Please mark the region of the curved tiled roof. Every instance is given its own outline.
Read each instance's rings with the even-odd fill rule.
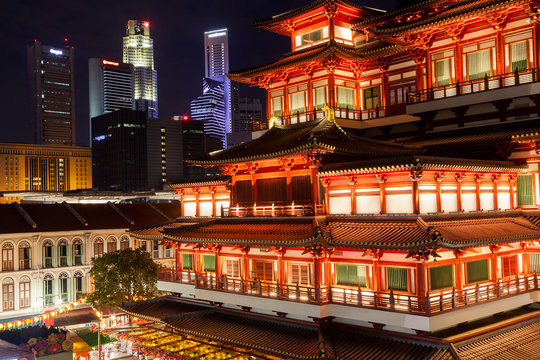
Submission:
[[[323,119],[292,125],[276,126],[266,132],[260,137],[250,142],[241,144],[230,148],[211,153],[205,158],[198,160],[187,160],[186,162],[197,165],[212,165],[227,164],[274,158],[290,155],[299,155],[309,153],[333,153],[353,155],[368,158],[403,155],[416,153],[419,149],[401,145],[396,143],[381,141],[358,137],[348,133],[333,121]]]

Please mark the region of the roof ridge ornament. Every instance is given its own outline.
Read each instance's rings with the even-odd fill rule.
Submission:
[[[268,120],[268,129],[271,129],[276,126],[276,123],[281,119],[275,116],[274,116],[272,117]]]
[[[332,108],[328,106],[326,106],[321,109],[325,114],[326,120],[334,122],[335,120],[335,110]]]

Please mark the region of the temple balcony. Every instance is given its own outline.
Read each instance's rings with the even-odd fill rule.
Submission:
[[[432,122],[438,122],[445,126],[449,125],[448,119],[455,118],[458,126],[464,126],[464,123],[479,122],[494,119],[501,121],[525,118],[538,115],[538,109],[536,104],[539,100],[537,95],[540,91],[540,69],[527,69],[480,79],[464,81],[408,93],[406,110],[407,114],[413,114],[421,116],[427,123],[427,130],[433,129]],[[441,112],[445,110],[449,113],[445,115]]]
[[[212,273],[199,273],[185,270],[181,271],[168,268],[161,268],[158,273],[158,289],[164,291],[227,306],[236,306],[256,312],[286,314],[292,318],[319,318],[331,316],[361,323],[381,323],[395,329],[433,332],[461,323],[478,319],[500,312],[526,305],[540,300],[540,278],[537,274],[517,276],[509,280],[471,285],[461,290],[434,291],[423,296],[396,293],[389,291],[374,291],[370,289],[322,285],[323,286],[306,286],[295,284],[280,284],[276,282],[235,278],[224,275],[217,277]]]
[[[266,217],[289,216],[300,216],[323,215],[325,214],[324,204],[309,205],[303,204],[296,204],[294,203],[287,205],[259,205],[255,204],[251,206],[242,206],[238,205],[230,207],[225,207],[221,208],[221,217]]]

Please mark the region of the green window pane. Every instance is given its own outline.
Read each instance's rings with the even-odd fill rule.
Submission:
[[[338,107],[343,108],[350,108],[350,109],[354,108],[354,89],[342,87],[338,87]]]
[[[488,259],[472,261],[466,263],[467,269],[467,283],[472,283],[489,280],[489,276]]]
[[[436,62],[436,72],[437,86],[442,86],[450,84],[450,72],[449,59],[445,59],[437,61]]]
[[[325,105],[326,98],[325,97],[325,87],[323,87],[315,89],[315,103],[316,109],[320,109],[324,107]]]
[[[521,41],[519,42],[513,43],[510,45],[511,61],[511,71],[522,70],[527,69],[527,41]]]
[[[363,89],[364,105],[364,109],[373,109],[379,106],[379,96],[378,87],[370,87],[372,88],[367,88]]]
[[[430,275],[430,289],[435,290],[449,288],[453,287],[453,278],[452,265],[448,265],[444,266],[432,267],[429,269]]]
[[[305,112],[305,92],[299,92],[291,94],[291,113],[293,114]]]
[[[540,254],[529,254],[529,273],[540,273]]]
[[[400,268],[386,267],[387,283],[387,289],[389,290],[408,291],[408,270],[405,268]]]
[[[491,74],[491,51],[488,49],[484,50],[475,52],[467,54],[468,74],[468,80],[483,79],[487,74],[488,78]]]
[[[182,254],[182,269],[193,269],[193,255],[191,254]]]
[[[367,286],[366,267],[361,265],[347,264],[336,264],[336,283],[342,285]]]
[[[203,271],[215,271],[215,255],[203,255]]]
[[[282,115],[281,97],[274,97],[273,99],[272,97],[273,114],[274,116],[278,116],[278,117]]]
[[[517,178],[517,200],[518,206],[530,205],[534,205],[533,194],[533,179],[531,174],[527,175],[519,175]]]

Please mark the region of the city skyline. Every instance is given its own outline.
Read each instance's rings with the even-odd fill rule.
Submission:
[[[138,19],[150,21],[155,49],[155,67],[160,73],[159,93],[160,117],[168,118],[173,115],[189,114],[189,103],[200,94],[200,83],[204,73],[203,42],[201,36],[205,31],[227,27],[229,31],[230,63],[233,71],[276,59],[290,47],[290,40],[286,37],[256,29],[253,25],[254,20],[267,18],[269,14],[282,12],[305,4],[306,0],[293,0],[286,4],[269,1],[259,1],[256,6],[246,1],[225,2],[205,1],[191,4],[134,2],[126,6],[124,2],[107,3],[106,12],[98,3],[86,4],[49,4],[46,10],[38,2],[10,3],[6,12],[10,14],[0,26],[0,44],[11,55],[2,59],[2,76],[5,81],[0,87],[6,116],[5,129],[0,141],[19,142],[30,142],[29,133],[30,120],[29,81],[26,72],[26,46],[37,40],[53,46],[62,46],[65,36],[75,48],[76,145],[88,145],[89,136],[88,83],[88,59],[94,57],[122,61],[122,34],[129,19]],[[375,6],[389,9],[394,6],[394,2],[377,3],[371,0],[362,3],[367,6]],[[264,97],[264,91],[251,90],[246,96]]]

